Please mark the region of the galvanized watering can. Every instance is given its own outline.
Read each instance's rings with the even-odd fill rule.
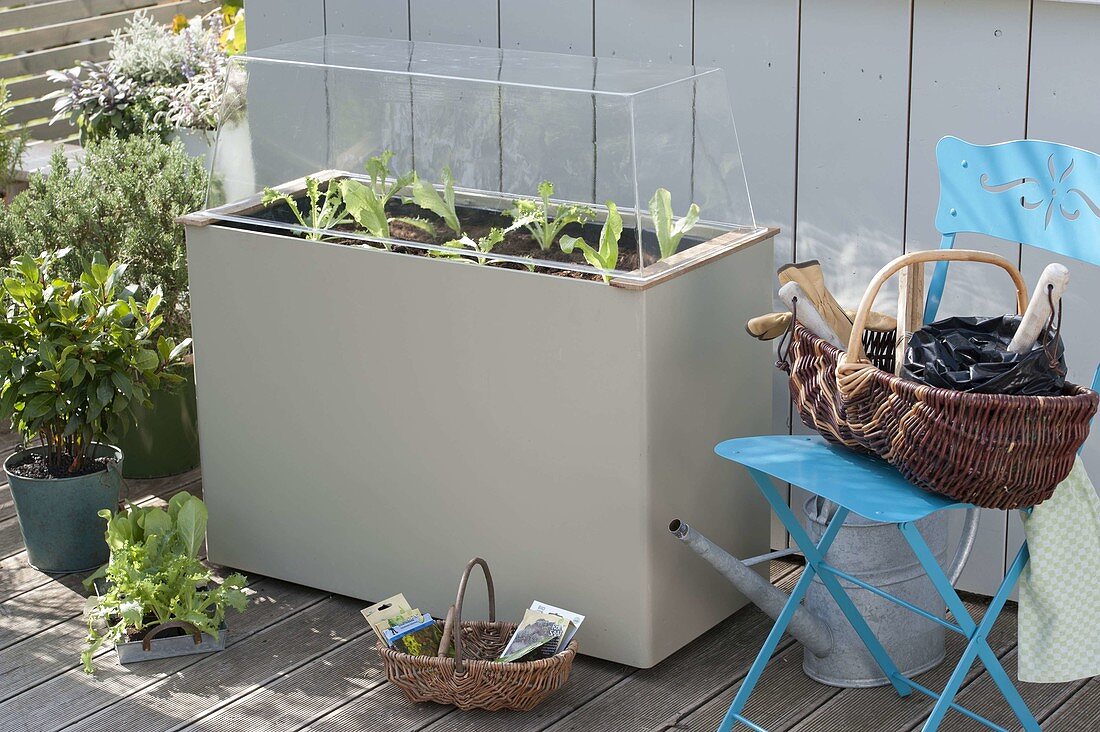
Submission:
[[[851,514],[826,555],[829,564],[942,618],[947,609],[894,524],[876,522]],[[830,686],[849,687],[881,686],[889,682],[817,576],[808,591],[804,605],[796,611],[787,630],[805,647],[803,669],[810,678]],[[944,658],[944,628],[849,582],[837,578],[901,672],[910,677],[938,665]],[[714,567],[771,618],[777,618],[789,597],[750,567],[754,565],[795,551],[774,552],[743,561],[729,554],[679,519],[672,521],[669,530]],[[954,585],[972,549],[977,527],[977,509],[967,511],[962,537],[950,568],[946,567],[948,528],[947,512],[937,512],[915,523]],[[816,495],[806,500],[804,506],[810,537],[819,541],[837,506]]]

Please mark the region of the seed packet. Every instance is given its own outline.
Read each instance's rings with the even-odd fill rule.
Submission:
[[[548,650],[550,655],[554,653],[569,630],[569,621],[560,616],[529,609],[525,611],[523,620],[502,652],[498,660],[502,662],[510,662],[518,660],[540,649]]]
[[[409,619],[405,622],[387,629],[383,630],[383,639],[391,648],[411,655],[422,656],[437,656],[443,633],[429,613]]]
[[[567,631],[561,640],[556,650],[559,652],[565,649],[568,645],[585,619],[585,616],[544,603],[536,600],[532,604],[530,609],[539,612],[546,613],[564,618],[569,621],[570,625]]]
[[[402,594],[398,594],[383,601],[370,606],[361,611],[363,615],[380,640],[385,641],[384,632],[387,629],[405,622],[412,618],[420,616],[419,610],[412,608]]]

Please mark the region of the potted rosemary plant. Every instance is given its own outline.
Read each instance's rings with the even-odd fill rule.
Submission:
[[[135,299],[136,288],[121,285],[125,264],[109,264],[100,252],[85,262],[80,278],[73,283],[53,276],[60,261],[70,254],[66,249],[33,257],[26,255],[14,258],[2,277],[0,329],[0,418],[7,418],[28,443],[37,438],[39,444],[16,452],[3,463],[31,564],[44,572],[84,571],[105,563],[108,553],[97,512],[118,508],[122,452],[115,445],[132,419],[135,406],[148,402],[150,390],[182,383],[183,378],[174,372],[190,341],[175,342],[155,335],[164,320],[156,312],[163,297],[155,290],[144,303]]]

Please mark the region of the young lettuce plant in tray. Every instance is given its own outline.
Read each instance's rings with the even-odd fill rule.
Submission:
[[[430,211],[440,217],[448,228],[459,238],[463,235],[463,228],[459,220],[455,200],[455,180],[449,167],[444,167],[443,172],[443,190],[442,194],[430,183],[422,179],[414,172],[411,184],[411,195],[410,202]]]
[[[208,510],[200,499],[182,491],[171,498],[167,508],[133,506],[113,516],[109,510],[99,512],[107,525],[105,537],[111,551],[108,564],[83,581],[87,589],[97,588],[97,593],[89,599],[86,614],[89,635],[81,657],[85,672],[94,673],[94,657],[105,643],[115,643],[121,662],[219,650],[224,647],[226,627],[224,621],[227,609],[245,610],[244,576],[234,573],[217,584],[212,571],[199,558],[206,531]],[[169,636],[162,631],[174,631],[175,637]]]
[[[677,221],[674,218],[671,201],[671,194],[667,189],[659,188],[649,202],[649,208],[654,224],[660,250],[661,259],[665,259],[675,254],[684,235],[688,233],[699,222],[700,210],[697,204],[692,203],[686,216]]]
[[[286,204],[300,225],[311,230],[303,234],[308,240],[319,241],[332,234],[326,234],[327,230],[351,223],[353,219],[346,206],[339,186],[330,185],[322,192],[320,182],[311,176],[305,179],[308,208],[304,214],[297,201],[289,194],[270,188],[265,189],[262,199],[263,205],[268,206],[280,202]]]
[[[522,219],[526,220],[525,226],[537,242],[542,251],[548,251],[566,226],[573,224],[584,224],[595,216],[591,208],[578,204],[571,204],[554,207],[549,200],[554,193],[554,184],[545,179],[538,187],[539,201],[524,199],[517,202],[507,214],[517,221]]]
[[[607,201],[608,212],[606,220],[601,230],[598,248],[594,250],[582,237],[575,237],[563,235],[560,240],[560,247],[564,253],[571,253],[575,248],[579,248],[585,258],[591,265],[605,271],[603,277],[605,282],[610,282],[610,275],[606,273],[614,269],[618,260],[619,252],[618,244],[623,230],[622,219],[615,204],[611,201]]]
[[[494,249],[505,241],[505,237],[512,232],[529,225],[535,218],[531,215],[516,217],[511,225],[503,228],[497,227],[491,227],[488,233],[475,240],[465,233],[457,239],[447,242],[444,246],[458,250],[468,249],[483,254],[490,254]],[[463,259],[465,261],[471,261],[462,254],[457,253],[432,252],[433,256]],[[476,261],[480,264],[486,264],[488,259],[484,256],[477,256]],[[528,269],[533,269],[533,265],[528,265]]]
[[[421,218],[388,215],[387,205],[401,191],[414,184],[427,187],[436,196],[430,201],[441,211],[449,215],[453,213],[453,179],[449,188],[450,208],[432,187],[419,181],[413,172],[398,176],[393,174],[390,164],[394,152],[386,150],[381,155],[370,158],[365,165],[371,183],[366,184],[352,178],[340,180],[338,189],[349,215],[364,229],[373,236],[385,239],[391,238],[390,223],[395,222],[405,223],[431,235],[435,234],[435,227],[429,222]],[[426,201],[432,195],[422,190],[421,195]],[[392,247],[387,243],[382,244],[387,250]],[[453,217],[457,223],[457,214]]]

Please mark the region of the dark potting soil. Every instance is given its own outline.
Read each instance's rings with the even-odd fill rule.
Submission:
[[[387,206],[387,213],[392,217],[420,218],[431,224],[432,233],[398,220],[390,223],[390,232],[393,239],[441,246],[456,238],[438,216],[416,205],[393,200]],[[506,234],[504,241],[491,253],[589,266],[579,249],[570,254],[563,253],[556,242],[549,250],[542,250],[535,239],[524,227]],[[489,232],[492,227],[505,228],[512,224],[512,219],[501,212],[478,208],[459,206],[457,210],[466,234],[475,241]],[[616,269],[630,272],[657,262],[656,243],[644,238],[645,247],[643,261],[639,261],[635,230],[624,228],[619,243],[619,256]],[[563,228],[562,235],[581,237],[593,248],[598,248],[602,224],[591,223],[583,225],[571,224]],[[293,214],[285,203],[278,203],[252,215],[256,220],[297,224]],[[602,275],[595,273],[576,272],[535,265],[532,271],[579,279],[602,281]],[[431,256],[431,252],[414,247],[395,245],[392,251],[417,256]],[[531,268],[521,263],[492,261],[495,267],[522,270]],[[701,240],[684,237],[679,251],[689,248]],[[464,248],[455,251],[465,254],[468,261],[476,261],[476,251]],[[364,242],[354,239],[337,239],[329,241],[361,246]],[[259,225],[255,229],[277,233],[284,233],[279,229]],[[307,210],[308,202],[304,197],[297,199],[300,210]],[[355,231],[357,227],[348,225],[337,230]]]
[[[105,471],[112,459],[108,457],[94,458],[85,463],[80,470],[73,472],[67,471],[73,461],[71,456],[67,453],[62,455],[61,467],[51,467],[47,462],[45,456],[33,453],[27,455],[23,461],[10,466],[11,472],[22,477],[34,479],[63,478],[70,478]]]

